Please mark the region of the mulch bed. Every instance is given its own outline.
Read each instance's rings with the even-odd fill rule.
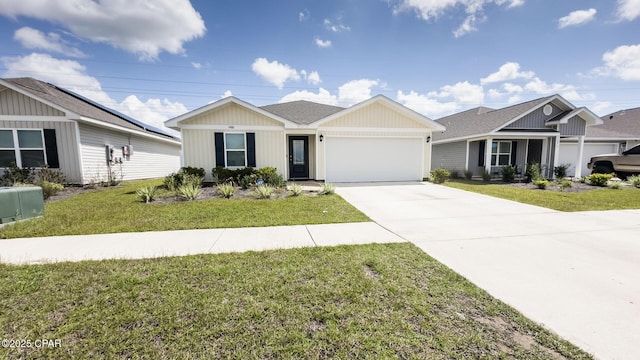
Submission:
[[[585,192],[593,190],[599,188],[594,186],[583,183],[577,182],[573,182],[573,186],[562,189],[553,181],[549,181],[549,183],[545,190],[540,189],[532,183],[502,183],[502,184],[515,187],[526,189],[537,190],[541,191],[574,192]]]

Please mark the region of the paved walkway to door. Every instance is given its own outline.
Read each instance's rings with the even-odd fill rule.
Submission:
[[[579,212],[565,213],[427,183],[388,184],[353,184],[338,186],[337,192],[383,227],[412,242],[432,256],[498,298],[516,308],[528,317],[602,359],[640,359],[640,210]]]

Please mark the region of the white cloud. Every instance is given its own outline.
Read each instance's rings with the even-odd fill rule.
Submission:
[[[618,6],[617,13],[619,21],[632,21],[639,17],[640,17],[640,0],[618,0]]]
[[[338,88],[338,96],[340,103],[345,106],[349,106],[358,103],[367,99],[371,97],[371,88],[379,84],[379,80],[362,79],[349,81]]]
[[[331,40],[323,40],[317,37],[315,39],[315,45],[321,48],[326,48],[331,47],[332,43]]]
[[[508,9],[524,5],[524,0],[400,0],[398,5],[394,7],[394,14],[397,14],[408,11],[412,11],[416,13],[418,17],[426,21],[435,21],[448,11],[454,11],[459,7],[464,7],[467,17],[463,22],[454,32],[454,37],[460,37],[472,31],[476,31],[475,25],[477,21],[484,21],[486,18],[482,15],[485,6],[493,3],[499,6],[506,5]]]
[[[191,62],[191,65],[196,69],[200,69],[202,68],[202,64],[197,62]]]
[[[335,95],[331,95],[330,92],[320,87],[318,93],[314,93],[306,90],[300,91],[296,91],[285,96],[278,101],[281,103],[302,100],[310,101],[324,104],[336,106],[338,103],[337,97]]]
[[[558,27],[561,29],[569,26],[573,26],[583,24],[592,21],[595,17],[597,10],[593,8],[586,10],[578,10],[574,11],[563,17],[559,19],[558,23]]]
[[[414,91],[411,91],[406,94],[398,90],[396,99],[398,102],[419,113],[435,119],[455,112],[458,108],[457,104],[453,101],[445,102],[441,102],[427,95],[421,95]]]
[[[178,102],[172,102],[167,99],[149,99],[145,102],[140,101],[135,95],[128,96],[123,102],[119,103],[108,95],[101,87],[100,82],[95,78],[86,74],[84,66],[73,60],[63,60],[54,58],[49,55],[35,53],[24,57],[4,57],[0,59],[7,70],[2,77],[36,77],[40,80],[54,84],[77,93],[110,108],[119,111],[145,123],[155,126],[173,134],[177,134],[175,131],[165,128],[163,122],[168,119],[187,112],[186,106]]]
[[[333,32],[339,32],[350,31],[351,29],[350,27],[345,25],[341,23],[335,23],[328,19],[324,19],[324,24],[325,28]]]
[[[263,79],[281,89],[283,88],[285,82],[289,80],[299,80],[300,76],[297,71],[286,64],[282,64],[276,61],[269,62],[266,58],[256,58],[252,65],[252,70],[259,76],[263,78]]]
[[[39,19],[63,26],[77,37],[95,42],[105,43],[135,54],[142,60],[155,60],[161,52],[165,51],[172,54],[184,54],[184,43],[204,35],[206,28],[202,18],[188,0],[156,0],[152,2],[143,1],[109,0],[96,1],[88,0],[47,1],[33,0],[3,0],[0,4],[0,14],[13,18],[20,16]]]
[[[304,9],[303,11],[299,12],[299,13],[298,17],[300,22],[302,22],[308,20],[310,17],[310,13],[308,9]]]
[[[67,45],[60,36],[59,34],[52,32],[45,34],[38,30],[28,27],[23,27],[14,32],[14,39],[19,42],[24,47],[28,49],[39,49],[51,52],[63,54],[70,57],[85,57],[86,55],[78,49]]]
[[[632,81],[640,80],[640,44],[636,45],[624,45],[616,48],[603,54],[602,59],[604,63],[603,67],[598,68],[593,71],[597,75],[610,75],[618,77],[623,80]]]
[[[317,85],[322,82],[319,75],[317,71],[313,71],[307,75],[306,74],[306,78],[307,82],[313,85]]]
[[[442,98],[453,97],[457,103],[476,105],[484,102],[484,91],[482,85],[475,85],[466,81],[464,82],[459,82],[453,85],[447,85],[442,87],[440,92],[431,92],[427,94],[434,97]]]
[[[481,84],[486,84],[491,83],[502,82],[517,79],[519,78],[528,79],[532,78],[535,74],[535,73],[531,71],[525,71],[521,72],[519,63],[512,62],[507,62],[501,66],[497,72],[493,73],[486,77],[481,79]]]
[[[548,84],[544,81],[537,77],[527,83],[524,88],[529,91],[536,93],[536,94],[545,95],[559,92],[560,91],[566,89],[566,85],[557,83],[553,84]]]
[[[225,98],[233,96],[233,94],[230,90],[226,90],[221,97],[221,98]]]
[[[598,101],[593,105],[589,107],[593,112],[602,116],[604,114],[610,113],[615,110],[613,110],[614,105],[612,102],[606,101]]]

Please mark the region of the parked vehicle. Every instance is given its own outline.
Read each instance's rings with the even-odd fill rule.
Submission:
[[[629,149],[620,154],[605,154],[592,157],[587,165],[590,170],[594,173],[616,173],[616,176],[623,177],[629,174],[640,174],[640,145],[637,145]]]

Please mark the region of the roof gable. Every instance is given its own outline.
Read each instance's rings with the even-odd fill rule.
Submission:
[[[66,89],[36,79],[25,77],[27,78],[20,78],[0,79],[0,84],[63,112],[71,119],[78,120],[85,120],[89,121],[96,120],[110,126],[115,126],[125,129],[139,131],[157,137],[165,139],[178,140],[173,136],[166,133],[160,129],[150,126],[89,99]]]
[[[217,101],[201,107],[176,117],[165,121],[165,126],[174,129],[179,130],[182,123],[197,116],[229,105],[230,104],[234,104],[267,117],[283,124],[287,128],[293,128],[297,127],[297,124],[273,113],[258,107],[232,96],[230,96]]]
[[[297,124],[308,125],[345,109],[344,108],[336,106],[322,104],[308,101],[301,100],[291,102],[269,105],[260,107],[260,108]]]

